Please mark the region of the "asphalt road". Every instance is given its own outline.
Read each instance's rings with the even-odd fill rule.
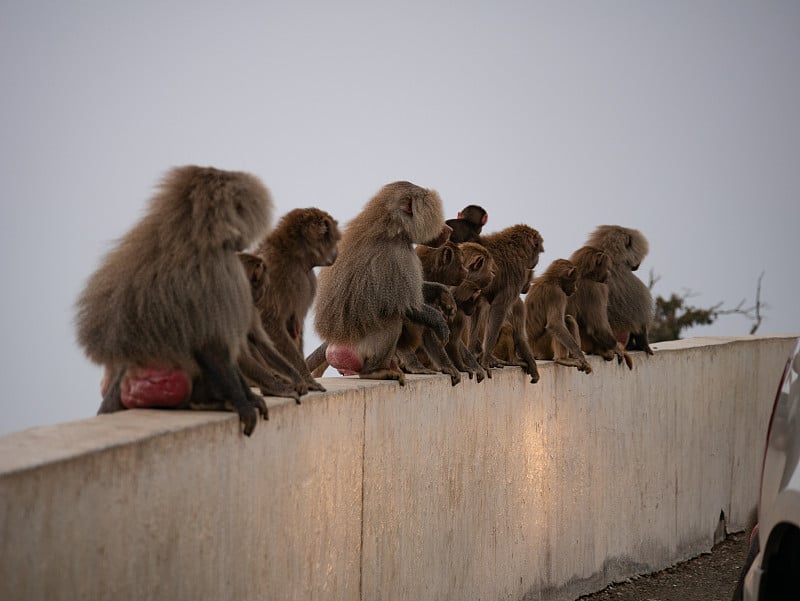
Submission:
[[[579,598],[583,601],[730,601],[747,554],[749,542],[749,533],[742,532],[730,535],[723,541],[716,545],[710,552],[657,573],[634,578],[623,583],[613,584],[599,592]]]

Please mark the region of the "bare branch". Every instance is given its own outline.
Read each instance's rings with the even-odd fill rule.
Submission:
[[[765,272],[763,270],[758,278],[757,285],[756,295],[755,316],[755,321],[750,331],[750,335],[755,334],[761,324],[762,320],[761,309],[761,301],[760,297],[762,280]]]
[[[769,305],[761,301],[761,290],[762,280],[765,273],[763,270],[757,281],[755,304],[748,307],[746,299],[740,300],[738,304],[732,308],[722,308],[725,304],[721,301],[705,309],[692,306],[687,303],[687,299],[697,294],[688,289],[684,289],[681,295],[673,293],[668,299],[657,295],[654,299],[655,305],[655,316],[651,328],[651,339],[661,340],[678,339],[682,331],[687,328],[700,325],[708,325],[714,322],[719,316],[736,314],[744,316],[753,322],[750,331],[751,336],[757,331],[763,320],[762,310]],[[649,286],[651,290],[660,278],[650,269]]]
[[[648,289],[652,291],[655,285],[661,278],[661,276],[656,276],[652,267],[649,271]]]

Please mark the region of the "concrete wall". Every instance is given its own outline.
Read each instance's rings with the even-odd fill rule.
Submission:
[[[657,345],[654,357],[634,353],[634,371],[594,358],[592,375],[542,361],[540,383],[531,385],[518,369],[504,369],[482,384],[467,380],[453,388],[445,376],[410,377],[407,386],[342,378],[324,379],[328,392],[308,395],[301,406],[274,400],[268,422],[261,422],[250,439],[240,434],[237,416],[225,413],[132,411],[49,427],[35,428],[0,438],[0,599],[238,599],[427,600],[571,599],[634,574],[655,570],[710,549],[722,510],[731,530],[742,529],[757,496],[760,461],[769,415],[783,365],[795,339],[789,337],[706,338]]]

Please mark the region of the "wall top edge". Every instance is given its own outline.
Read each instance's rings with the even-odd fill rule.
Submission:
[[[71,460],[81,456],[132,444],[182,431],[213,426],[224,421],[241,444],[247,444],[248,439],[239,432],[238,418],[234,413],[205,411],[175,411],[138,409],[58,424],[31,428],[0,437],[0,480],[15,473],[39,468],[45,465]],[[700,337],[682,340],[656,343],[651,345],[656,353],[679,351],[704,347],[771,340],[788,341],[799,336],[786,334],[727,337]],[[320,378],[328,391],[323,393],[315,392],[303,398],[303,403],[315,403],[325,397],[347,395],[381,386],[398,386],[395,382],[361,380],[356,377]],[[295,402],[290,399],[268,398],[267,403],[271,412],[295,409]],[[449,375],[408,376],[412,390],[414,381],[440,378],[443,386],[450,386]],[[565,370],[549,361],[539,361],[539,371],[545,373],[551,369]],[[259,435],[259,429],[268,428],[269,422],[261,422],[253,435]],[[517,377],[520,369],[507,370],[508,377]],[[481,385],[492,385],[492,380],[485,380]],[[586,376],[572,369],[578,378]]]

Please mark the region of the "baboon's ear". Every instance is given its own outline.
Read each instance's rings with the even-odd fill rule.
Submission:
[[[452,262],[453,258],[453,253],[451,248],[444,246],[442,252],[442,257],[441,261],[444,266]]]
[[[485,257],[481,256],[479,256],[475,258],[471,264],[471,271],[476,271],[480,270],[483,266],[485,262]]]
[[[404,197],[401,203],[401,207],[403,211],[410,215],[413,215],[413,199],[410,195],[405,197]]]

